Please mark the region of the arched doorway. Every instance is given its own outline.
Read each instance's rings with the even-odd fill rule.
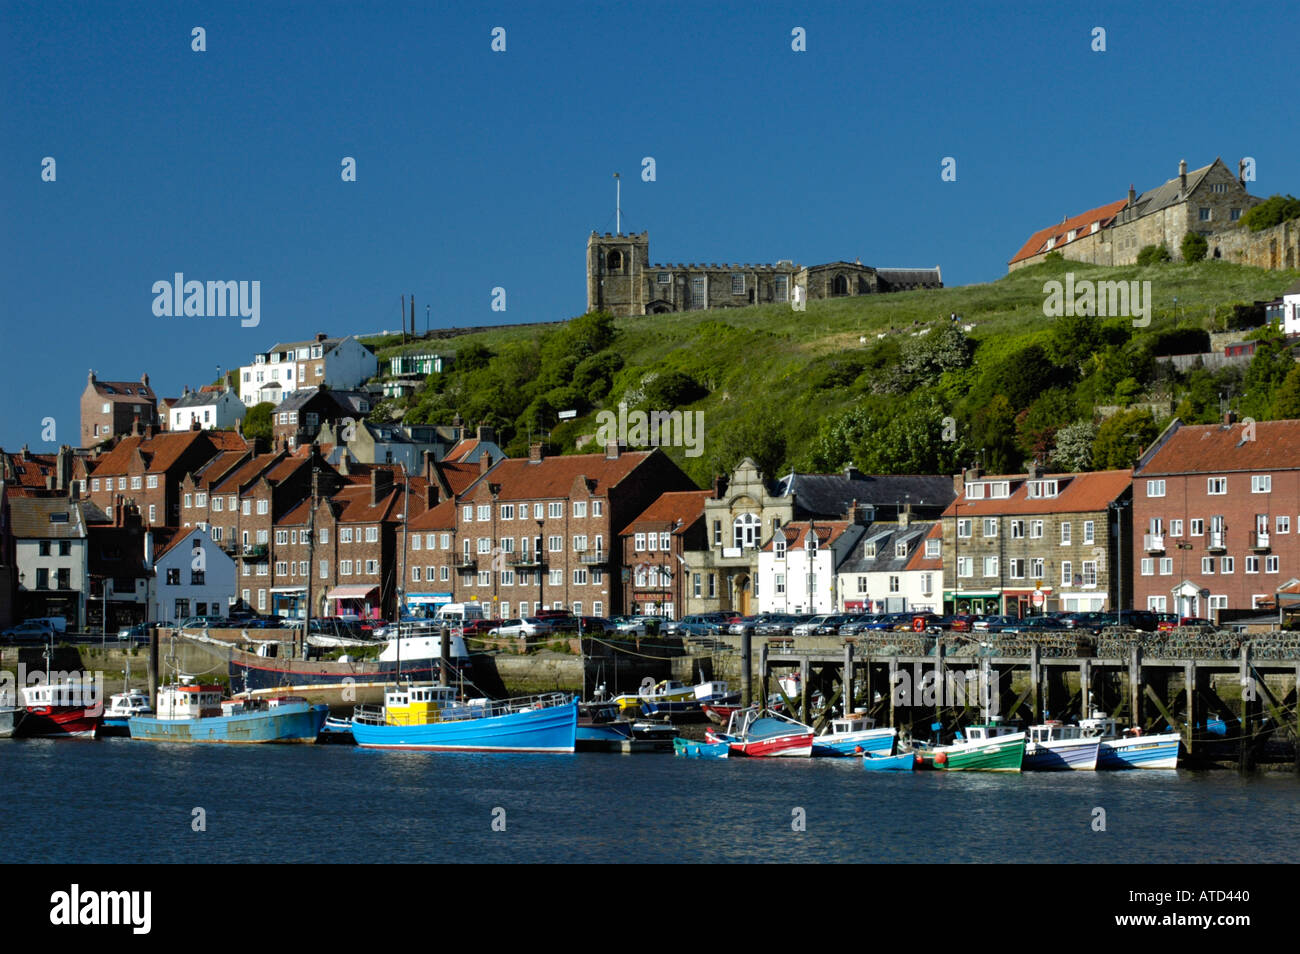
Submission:
[[[836,275],[832,282],[832,296],[846,296],[848,293],[848,282],[846,277],[842,275]]]
[[[754,615],[752,586],[749,575],[741,573],[732,578],[732,603],[733,609],[743,616]]]

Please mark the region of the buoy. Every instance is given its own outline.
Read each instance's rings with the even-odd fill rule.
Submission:
[[[948,760],[945,752],[939,752],[935,757],[934,761],[936,765],[946,765]]]
[[[864,751],[862,746],[856,745],[854,751],[856,755],[862,755]]]

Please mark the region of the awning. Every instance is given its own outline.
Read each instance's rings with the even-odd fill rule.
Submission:
[[[270,593],[296,593],[305,594],[306,589],[304,585],[299,587],[274,587],[270,589]]]
[[[326,596],[326,600],[353,599],[363,599],[368,595],[378,589],[377,584],[350,584],[337,586],[330,590]]]

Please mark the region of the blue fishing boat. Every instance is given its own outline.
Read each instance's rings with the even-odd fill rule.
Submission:
[[[727,742],[719,742],[697,741],[678,737],[673,740],[674,754],[681,757],[703,759],[723,759],[728,757],[730,746]]]
[[[1126,729],[1121,732],[1115,719],[1096,716],[1079,722],[1083,735],[1100,739],[1100,750],[1097,769],[1104,770],[1149,769],[1176,769],[1182,738],[1177,732],[1145,735],[1137,728]]]
[[[1029,727],[1022,768],[1030,771],[1093,770],[1098,767],[1101,739],[1095,736],[1086,736],[1080,726],[1070,726],[1053,720],[1042,724]]]
[[[602,751],[617,750],[626,742],[633,740],[633,724],[630,720],[620,719],[603,722],[588,720],[580,720],[576,728],[575,744],[578,751]]]
[[[357,706],[352,719],[352,733],[358,745],[365,748],[498,752],[575,752],[578,711],[577,698],[555,693],[503,700],[457,700],[455,689],[449,686],[393,687],[386,689],[384,706]]]
[[[284,696],[268,699],[243,698],[223,701],[221,686],[201,685],[188,678],[183,678],[181,683],[159,689],[156,716],[137,715],[128,718],[128,729],[133,740],[197,743],[251,744],[256,743],[314,743],[328,713],[328,706],[313,705],[298,697]]]
[[[868,771],[876,772],[881,771],[901,771],[910,772],[914,770],[918,758],[914,752],[908,751],[894,755],[865,753],[862,758],[863,768]]]
[[[874,728],[874,721],[863,712],[855,712],[846,717],[832,720],[829,730],[813,739],[812,756],[850,756],[858,754],[887,755],[893,753],[897,732],[894,727]]]

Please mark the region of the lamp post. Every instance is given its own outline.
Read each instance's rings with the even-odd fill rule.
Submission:
[[[1124,539],[1123,528],[1124,511],[1132,505],[1131,498],[1117,501],[1113,501],[1108,505],[1109,509],[1114,510],[1116,517],[1116,528],[1115,532],[1116,544],[1116,585],[1117,595],[1116,602],[1116,623],[1122,623],[1123,600],[1122,596]]]

